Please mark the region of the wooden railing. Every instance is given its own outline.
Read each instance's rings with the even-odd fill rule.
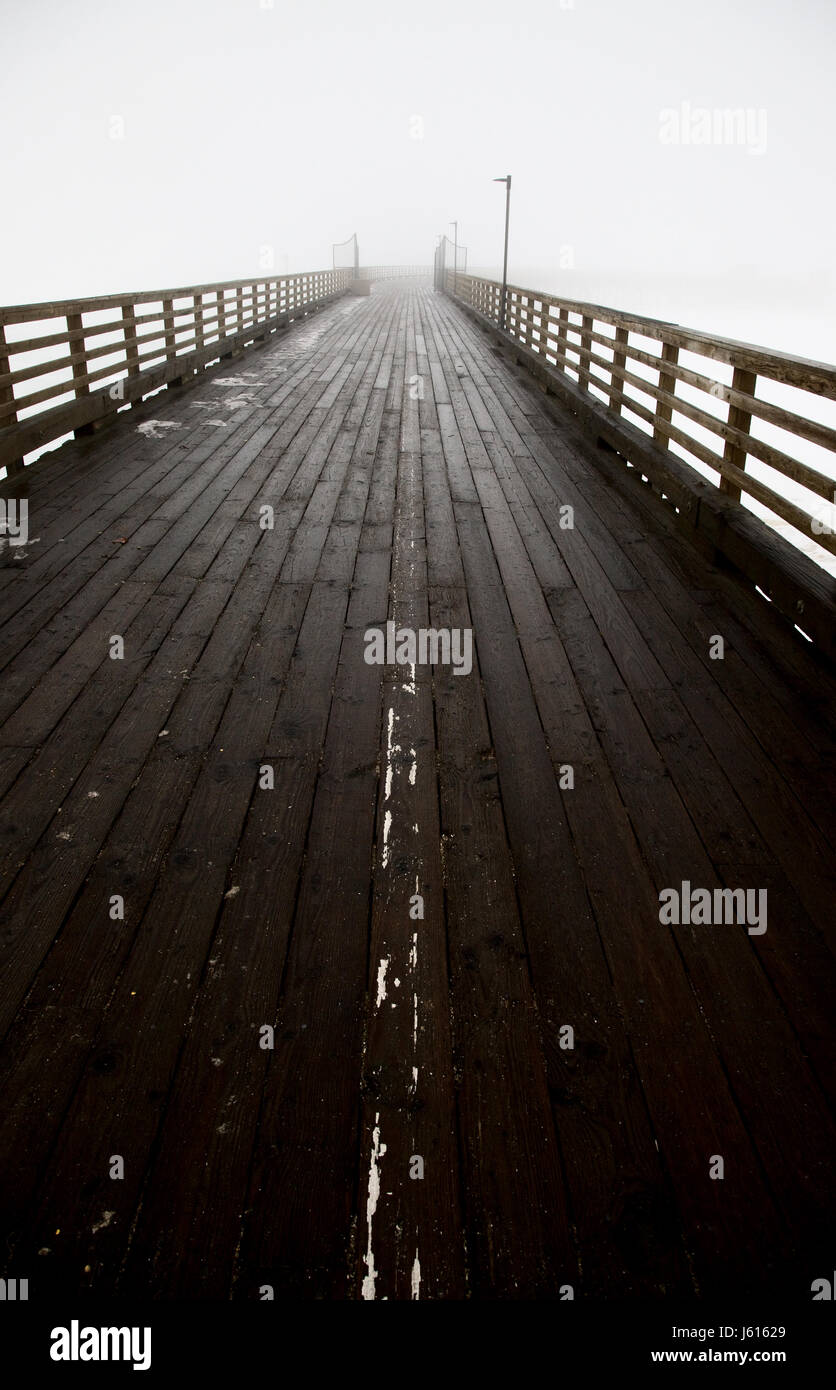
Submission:
[[[162,386],[182,386],[200,370],[344,294],[353,272],[341,269],[286,276],[0,308],[0,463],[12,475],[19,472],[27,455],[65,435],[89,432],[97,422]]]
[[[496,334],[542,383],[565,400],[586,430],[611,447],[661,502],[674,508],[702,548],[721,555],[821,647],[836,658],[836,581],[823,567],[824,551],[836,556],[836,427],[836,366],[689,329],[676,324],[508,285],[503,328],[501,283],[460,273],[455,280],[448,270],[443,288]]]
[[[631,414],[646,427],[656,445],[664,450],[673,444],[717,473],[721,491],[736,499],[745,493],[836,555],[836,536],[814,526],[818,516],[786,498],[776,487],[746,471],[747,458],[756,459],[811,494],[832,501],[836,487],[834,476],[796,457],[752,431],[753,419],[777,428],[784,440],[806,441],[832,454],[836,449],[836,430],[809,413],[809,397],[836,400],[836,367],[685,328],[666,322],[508,285],[506,303],[506,332],[572,379],[583,391],[594,392],[613,414]],[[499,325],[502,285],[494,281],[458,275],[457,297]],[[794,389],[798,407],[793,410],[757,396],[761,378]],[[722,381],[716,374],[716,362],[731,368],[731,381]],[[702,371],[679,360],[682,354],[702,359]],[[452,294],[453,278],[448,272],[447,287]]]

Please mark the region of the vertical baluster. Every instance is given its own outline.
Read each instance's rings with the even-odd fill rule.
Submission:
[[[524,341],[527,348],[532,349],[533,345],[534,320],[535,316],[534,309],[534,300],[529,296],[525,296],[524,300],[525,320],[525,324]]]
[[[85,379],[87,371],[86,348],[83,325],[83,313],[75,313],[66,315],[66,321],[69,334],[70,353],[74,358],[77,351],[81,349],[82,361],[72,361],[72,370],[74,393],[77,400],[89,395],[89,385]],[[73,430],[75,438],[91,435],[94,431],[93,422],[86,422]]]
[[[558,368],[565,373],[567,362],[566,355],[568,344],[569,310],[560,306],[558,321],[558,338],[557,361]]]
[[[176,342],[174,326],[173,300],[167,297],[163,302],[163,313],[166,357],[169,361],[174,359],[176,355]]]
[[[616,414],[620,414],[624,397],[624,380],[615,374],[615,370],[625,370],[629,335],[628,330],[622,327],[617,327],[615,335],[615,344],[613,356],[613,372],[611,372],[609,406]]]
[[[517,336],[518,326],[518,317],[519,309],[518,298],[515,292],[509,287],[507,291],[506,304],[507,330],[511,336]]]
[[[0,429],[11,428],[18,422],[13,385],[10,383],[0,386],[0,404],[3,408],[3,413],[0,417]],[[4,325],[0,322],[0,376],[7,376],[10,372],[9,354]],[[24,467],[23,458],[19,457],[6,464],[7,474],[10,478],[22,472]]]
[[[225,290],[218,289],[215,293],[216,301],[218,341],[220,350],[220,356],[224,356],[222,348],[223,340],[227,334],[227,319]]]
[[[589,391],[590,371],[591,333],[593,325],[593,318],[585,314],[582,318],[580,353],[579,355],[578,384],[585,390]]]
[[[756,373],[736,366],[733,373],[732,389],[745,395],[754,396],[757,378]],[[729,406],[728,425],[748,435],[751,424],[751,412],[742,407],[733,404]],[[727,439],[724,450],[724,461],[744,471],[746,466],[747,450]],[[741,488],[733,481],[721,476],[720,489],[731,498],[739,501],[741,496]]]
[[[195,335],[196,341],[195,346],[198,351],[202,350],[205,344],[203,296],[202,292],[194,296],[194,307]]]
[[[539,321],[539,352],[545,357],[550,350],[549,339],[550,311],[551,305],[549,301],[541,300],[541,307]]]
[[[233,337],[238,339],[233,348],[231,354],[233,358],[240,356],[242,350],[240,343],[240,336],[243,332],[243,319],[244,315],[243,306],[243,287],[239,284],[235,289],[235,327]]]
[[[655,443],[666,450],[669,446],[670,440],[666,432],[659,427],[659,423],[670,423],[672,416],[672,407],[657,400],[656,405],[653,438]],[[667,371],[662,367],[659,372],[658,383],[659,389],[674,394],[676,385],[676,377],[674,373]],[[662,363],[669,365],[677,365],[679,347],[664,342],[662,352]]]
[[[166,357],[169,362],[177,361],[177,351],[174,304],[172,297],[163,300]],[[190,366],[181,368],[180,375],[171,378],[168,383],[169,388],[177,389],[185,385],[193,375],[194,368]]]
[[[140,374],[140,367],[135,309],[133,303],[122,304],[121,311],[121,317],[125,359],[128,381]]]

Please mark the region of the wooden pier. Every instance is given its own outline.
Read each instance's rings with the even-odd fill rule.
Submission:
[[[171,1299],[542,1299],[766,1297],[809,1303],[812,1280],[831,1276],[836,1245],[834,1197],[834,670],[823,640],[811,645],[726,562],[714,529],[699,547],[576,411],[544,391],[505,334],[484,331],[485,290],[462,287],[463,304],[419,281],[394,277],[351,299],[338,278],[265,303],[271,332],[231,334],[232,356],[194,378],[177,359],[176,302],[169,302],[160,385],[181,384],[142,401],[135,303],[120,311],[131,350],[127,409],[105,430],[77,322],[76,395],[59,424],[80,436],[26,470],[10,466],[41,438],[37,415],[20,425],[6,389],[3,495],[28,501],[28,542],[4,549],[0,571],[0,1039],[0,1274],[29,1280],[30,1298],[56,1293]],[[472,630],[473,670],[365,661],[367,630]],[[765,924],[661,921],[660,893],[685,886],[767,892]],[[203,293],[193,349],[211,363]],[[826,638],[826,580],[807,605]],[[216,291],[215,324],[243,295]]]

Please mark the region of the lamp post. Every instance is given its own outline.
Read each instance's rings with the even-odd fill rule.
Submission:
[[[458,221],[451,221],[450,225],[454,226],[454,265],[453,269],[454,273],[454,296],[457,295],[457,253]]]
[[[512,176],[509,174],[505,177],[492,180],[506,184],[506,206],[503,275],[501,295],[500,322],[503,331],[506,327],[507,272],[510,200]]]

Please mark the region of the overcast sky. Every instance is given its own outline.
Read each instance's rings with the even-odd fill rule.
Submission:
[[[275,272],[329,266],[332,243],[358,230],[362,262],[429,262],[437,235],[456,217],[473,266],[495,268],[501,253],[504,189],[491,178],[513,172],[510,279],[556,286],[562,263],[571,291],[610,302],[661,284],[672,305],[699,300],[701,287],[731,286],[742,302],[773,293],[808,303],[831,322],[834,299],[833,72],[836,6],[829,0],[458,0],[397,4],[387,0],[237,0],[0,0],[4,115],[0,300],[7,303],[124,289],[183,285],[253,275],[272,253]],[[743,112],[746,122],[724,127],[722,112]]]

